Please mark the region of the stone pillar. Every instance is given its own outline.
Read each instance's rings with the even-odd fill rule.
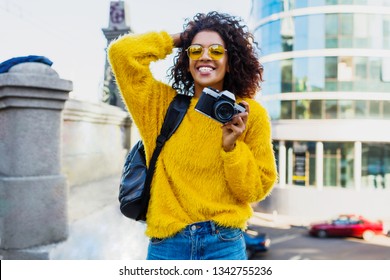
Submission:
[[[67,186],[66,177],[61,174],[61,141],[62,111],[65,103],[73,86],[71,81],[61,79],[53,69],[42,63],[29,62],[15,65],[6,73],[0,74],[0,206],[0,256],[4,259],[44,259],[49,257],[42,250],[38,252],[31,249],[38,246],[52,244],[66,239],[68,234],[67,207]]]

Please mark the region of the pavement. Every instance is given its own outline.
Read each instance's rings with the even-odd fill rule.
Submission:
[[[144,233],[145,229],[145,224],[128,219],[121,214],[118,208],[118,202],[117,198],[119,185],[119,176],[113,176],[101,180],[78,186],[71,186],[69,192],[68,210],[69,230],[69,235],[67,240],[50,248],[50,259],[69,259],[73,260],[82,259],[102,260],[145,259],[148,242],[148,240]],[[269,214],[258,212],[254,212],[254,216],[250,219],[249,224],[261,227],[288,228],[294,225],[303,225],[304,221],[300,219],[282,215],[278,215],[275,211],[273,214]]]
[[[145,259],[148,240],[145,235],[145,224],[133,221],[123,216],[119,211],[118,204],[119,176],[114,176],[79,186],[74,186],[70,188],[69,195],[68,213],[69,227],[69,235],[67,240],[55,246],[50,251],[50,259],[65,260],[130,260]]]
[[[139,222],[136,222],[125,217],[119,212],[117,199],[119,184],[119,176],[114,176],[79,186],[74,186],[70,188],[69,197],[69,236],[67,240],[51,251],[50,257],[53,259],[145,259],[148,240],[144,233],[145,229],[145,225]],[[273,228],[286,229],[292,226],[306,226],[310,223],[299,217],[281,215],[276,212],[269,214],[255,211],[253,217],[249,220],[249,224],[258,227],[269,227]]]
[[[273,214],[259,212],[255,211],[249,222],[250,225],[263,226],[268,227],[279,228],[283,229],[283,228],[287,229],[293,226],[298,227],[305,227],[309,226],[312,221],[308,219],[301,217],[297,217],[285,215],[281,215],[276,212],[272,213]]]
[[[79,186],[71,186],[69,192],[68,206],[69,234],[67,239],[64,242],[36,249],[41,252],[44,251],[48,252],[49,259],[61,260],[145,260],[148,243],[148,239],[145,235],[145,224],[131,220],[123,216],[119,211],[117,199],[119,184],[119,176],[114,176]],[[249,221],[249,225],[261,230],[265,227],[269,229],[288,229],[292,227],[306,227],[312,222],[301,217],[297,217],[281,215],[276,212],[270,214],[257,211],[255,206],[255,211],[252,217]]]

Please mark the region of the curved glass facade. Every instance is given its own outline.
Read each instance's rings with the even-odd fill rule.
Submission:
[[[382,75],[382,66],[383,60],[377,57],[341,56],[337,57],[333,56],[327,57],[306,57],[287,59],[283,59],[264,63],[264,78],[266,82],[263,86],[263,94],[268,95],[280,93],[299,92],[348,91],[363,92],[385,92],[390,93],[390,81],[383,80]]]
[[[318,7],[328,5],[365,5],[386,6],[390,6],[390,0],[287,0],[285,1],[281,0],[277,1],[271,0],[255,0],[254,3],[255,13],[262,18],[265,18],[269,16],[274,14],[288,11],[294,9],[313,7]]]
[[[359,48],[390,49],[390,15],[354,14],[316,14],[311,15],[292,17],[286,17],[276,21],[271,21],[267,22],[254,32],[262,47],[263,55],[278,52],[284,51],[331,48]]]
[[[379,56],[376,51],[385,50],[390,50],[390,14],[335,13],[319,14],[319,10],[315,10],[316,14],[282,17],[278,20],[267,20],[255,29],[256,40],[261,44],[261,56],[282,53],[291,53],[290,57],[283,56],[279,59],[264,62],[264,74],[263,95],[297,92],[345,92],[390,93],[390,75],[385,73],[390,72],[390,59]],[[314,114],[308,108],[290,101],[278,102],[270,101],[265,105],[271,108],[271,118],[276,119],[283,119],[308,118],[342,118],[346,115],[353,118],[368,117],[376,117],[388,119],[388,101],[374,102],[368,101],[371,112],[362,114],[358,112],[361,102],[352,105],[355,111],[349,114],[350,106],[338,105],[339,114]],[[290,8],[299,2],[301,7],[307,7],[313,2],[315,7],[321,6],[319,2],[334,4],[335,1],[260,1],[265,9],[262,13],[268,16],[271,11],[283,11],[282,7],[290,7],[289,12],[294,10]],[[350,49],[359,50],[360,55],[351,56],[346,54],[337,56],[327,50],[336,50],[339,49]],[[303,51],[309,51],[311,55],[302,57]],[[312,106],[320,106],[317,101],[312,101]],[[367,4],[367,1],[355,1],[362,5]],[[347,4],[354,1],[338,1],[340,3]],[[306,110],[305,112],[297,113],[301,110]],[[374,107],[378,107],[376,113]],[[292,108],[290,114],[288,108]],[[348,111],[343,112],[344,108]]]
[[[300,128],[309,120],[355,122],[359,120],[390,120],[390,0],[254,0],[252,12],[254,25],[253,32],[260,47],[260,60],[264,67],[264,79],[260,101],[267,109],[273,122],[273,127],[288,121],[288,124]],[[342,137],[336,135],[316,141],[292,134],[290,139],[286,133],[282,133],[274,140],[280,174],[280,185],[293,185],[311,187],[372,188],[390,189],[390,143],[385,141],[365,142],[358,139],[345,142],[334,140]],[[314,129],[308,125],[307,130]]]

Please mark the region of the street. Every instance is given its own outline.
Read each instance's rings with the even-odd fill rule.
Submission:
[[[249,258],[255,260],[390,260],[390,237],[382,236],[375,236],[372,240],[368,242],[361,239],[353,238],[324,238],[324,239],[308,236],[306,227],[302,226],[296,226],[277,228],[279,227],[251,225],[251,228],[256,231],[266,233],[271,240],[270,249],[266,252],[259,252]]]

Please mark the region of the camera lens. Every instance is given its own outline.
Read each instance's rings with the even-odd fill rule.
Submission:
[[[218,101],[220,102],[216,102],[214,106],[214,114],[216,119],[223,123],[225,123],[231,120],[235,113],[235,112],[234,108],[232,104],[226,101]]]

